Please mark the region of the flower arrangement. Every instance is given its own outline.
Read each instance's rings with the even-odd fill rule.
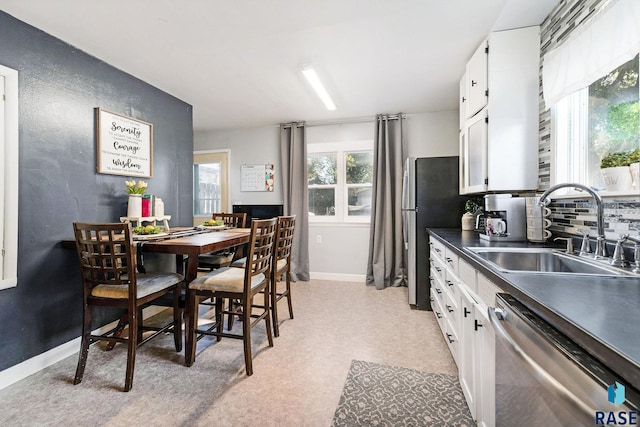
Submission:
[[[142,194],[146,191],[148,184],[144,181],[140,180],[136,183],[135,179],[130,181],[125,181],[126,191],[127,194]]]

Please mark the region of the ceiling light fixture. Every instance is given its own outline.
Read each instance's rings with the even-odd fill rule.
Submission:
[[[331,98],[324,85],[323,85],[314,69],[308,66],[302,66],[301,71],[313,89],[329,111],[334,111],[338,108]]]

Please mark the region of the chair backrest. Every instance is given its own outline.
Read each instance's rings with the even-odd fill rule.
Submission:
[[[278,266],[278,261],[285,260],[288,267],[291,255],[295,225],[296,215],[291,216],[282,216],[278,217],[278,224],[276,232],[276,248],[273,254],[273,268],[276,269],[283,269]]]
[[[85,299],[90,295],[93,288],[99,285],[125,285],[129,287],[129,299],[135,299],[136,293],[136,264],[130,223],[108,223],[96,224],[73,222],[77,251],[81,267],[83,284],[83,291]]]
[[[264,274],[268,277],[270,273],[277,223],[277,218],[270,218],[272,219],[256,220],[252,221],[249,249],[247,256],[247,262],[245,266],[245,283],[251,283],[250,277],[260,274]]]
[[[229,227],[238,228],[246,228],[246,221],[247,213],[212,213],[212,220],[218,219],[222,219],[225,225]]]

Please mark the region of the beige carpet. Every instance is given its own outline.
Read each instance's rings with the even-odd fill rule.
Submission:
[[[457,370],[431,312],[412,310],[407,306],[407,288],[390,288],[380,291],[361,283],[317,281],[293,283],[294,320],[287,319],[285,303],[281,302],[280,338],[275,338],[274,348],[268,347],[262,325],[253,329],[254,376],[245,376],[241,340],[224,339],[218,343],[208,338],[199,341],[196,361],[190,369],[184,366],[183,353],[175,353],[170,336],[160,337],[139,348],[133,388],[129,393],[120,392],[124,382],[126,350],[121,344],[108,354],[96,345],[91,348],[83,382],[76,386],[72,385],[77,356],[70,357],[22,381],[0,391],[0,425],[7,426],[263,426],[330,426],[353,359],[422,371],[456,375]]]

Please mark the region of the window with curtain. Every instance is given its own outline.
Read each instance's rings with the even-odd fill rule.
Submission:
[[[554,182],[577,182],[598,188],[604,188],[600,167],[607,165],[607,161],[622,156],[630,156],[635,152],[640,151],[640,113],[638,77],[640,73],[638,55],[635,58],[617,67],[588,86],[565,97],[552,107],[552,113],[554,133]]]
[[[373,162],[373,141],[360,141],[345,143],[327,143],[309,144],[307,157],[308,177],[309,217],[311,222],[369,222],[371,213],[371,201]]]

